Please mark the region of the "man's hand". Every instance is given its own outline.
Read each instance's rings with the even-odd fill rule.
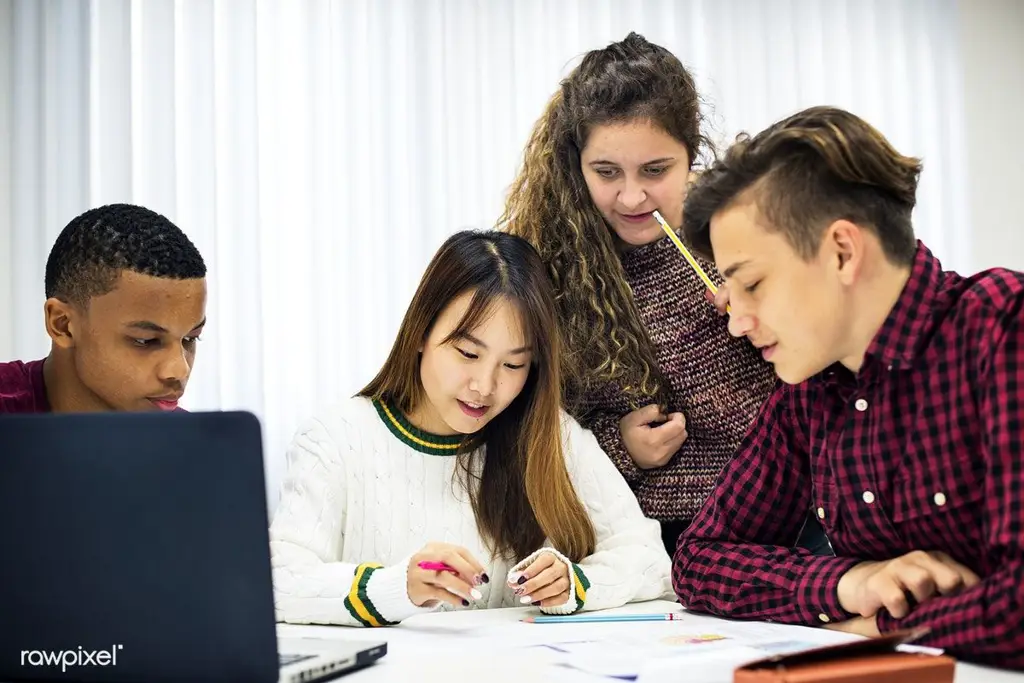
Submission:
[[[918,605],[937,595],[952,595],[977,584],[981,580],[973,571],[941,552],[928,552],[917,550],[892,560],[881,562],[864,562],[855,566],[842,576],[838,585],[838,596],[841,606],[848,612],[873,618],[883,606],[896,619],[905,617],[912,609],[908,594]]]
[[[682,413],[663,414],[657,405],[649,405],[624,415],[619,424],[625,447],[633,460],[640,469],[651,469],[664,466],[678,450],[687,437],[686,422]],[[653,427],[650,423],[660,423]]]

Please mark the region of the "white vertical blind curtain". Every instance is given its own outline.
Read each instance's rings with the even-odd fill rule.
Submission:
[[[716,138],[725,141],[808,105],[833,104],[849,108],[869,119],[903,151],[923,156],[926,166],[916,218],[919,233],[950,267],[970,262],[954,0],[0,0],[0,139],[0,308],[4,357],[39,358],[49,349],[41,321],[44,263],[52,241],[68,220],[91,206],[123,201],[143,204],[168,215],[194,239],[211,266],[209,320],[186,400],[188,409],[250,409],[263,419],[271,505],[284,469],[284,449],[299,421],[333,399],[356,392],[383,361],[423,268],[444,237],[461,228],[493,225],[532,124],[557,86],[582,53],[636,31],[669,48],[694,69],[707,100]]]

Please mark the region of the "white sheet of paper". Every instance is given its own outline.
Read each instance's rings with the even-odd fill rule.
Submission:
[[[473,635],[503,643],[505,647],[530,649],[564,666],[595,675],[628,679],[645,674],[646,669],[686,671],[686,680],[701,681],[707,675],[714,679],[727,668],[730,673],[738,665],[776,653],[792,652],[860,639],[856,636],[816,628],[740,621],[724,621],[685,613],[682,620],[659,622],[621,622],[566,624],[502,624],[480,629]],[[659,660],[669,660],[663,667]]]
[[[649,613],[680,612],[682,620],[669,622],[622,622],[556,625],[520,623],[520,619],[538,611],[520,608],[473,610],[413,617],[397,627],[382,629],[279,624],[279,638],[322,638],[352,640],[387,640],[390,653],[369,670],[351,675],[354,680],[376,681],[411,680],[444,683],[451,680],[449,664],[469,675],[464,680],[478,679],[485,670],[496,683],[508,681],[539,683],[616,683],[602,671],[632,672],[627,675],[641,683],[675,680],[697,683],[731,683],[734,667],[766,655],[766,648],[782,648],[784,642],[821,646],[859,639],[855,636],[816,628],[724,620],[682,611],[679,605],[666,600],[627,605],[604,613]],[[962,662],[957,665],[957,681],[965,683],[1024,683],[1024,674],[974,666]],[[601,642],[600,652],[615,661],[603,668],[600,661],[580,661],[588,642]],[[692,638],[693,634],[728,636],[729,647],[718,640]],[[559,653],[549,645],[575,643],[569,652]]]

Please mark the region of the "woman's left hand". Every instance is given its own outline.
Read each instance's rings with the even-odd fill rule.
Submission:
[[[569,568],[553,554],[544,551],[527,567],[521,572],[517,581],[514,575],[508,585],[513,588],[521,603],[544,607],[563,606],[569,599],[569,592],[572,587],[568,576]]]

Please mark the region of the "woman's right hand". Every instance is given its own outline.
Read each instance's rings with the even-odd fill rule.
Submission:
[[[407,591],[410,599],[416,606],[429,607],[443,601],[456,606],[468,606],[471,601],[482,597],[476,586],[490,581],[483,566],[464,548],[451,544],[430,542],[411,557],[407,571]],[[422,562],[442,563],[452,568],[456,572],[421,569],[418,565]]]
[[[709,290],[705,290],[705,298],[714,305],[719,315],[727,315],[729,311],[729,302],[730,298],[728,285],[723,284],[715,294]]]
[[[630,456],[640,469],[651,469],[661,467],[668,463],[687,438],[686,421],[682,413],[663,414],[657,405],[652,404],[629,413],[622,418],[619,424],[624,444]],[[658,426],[651,426],[653,422]]]

